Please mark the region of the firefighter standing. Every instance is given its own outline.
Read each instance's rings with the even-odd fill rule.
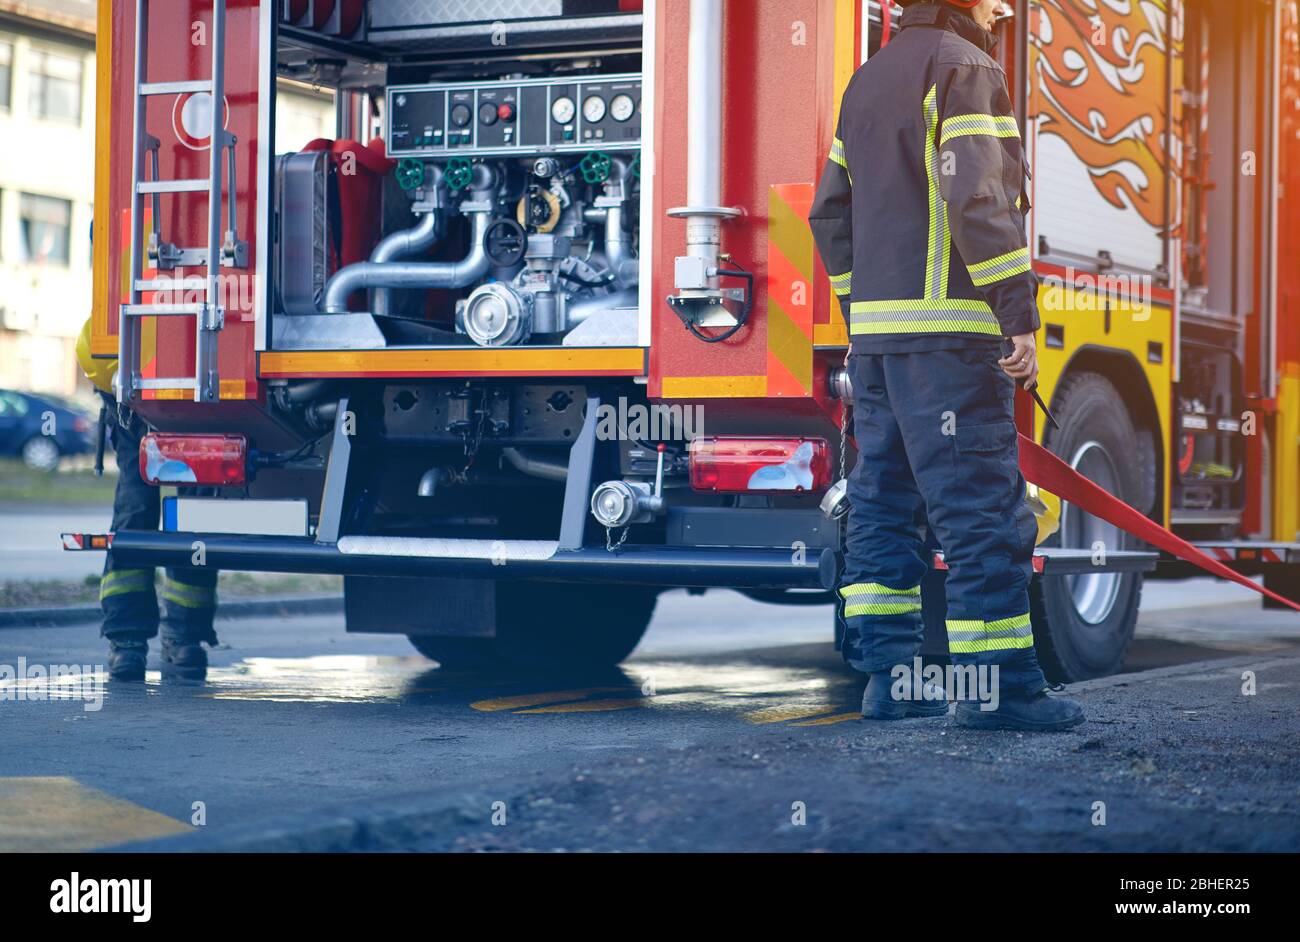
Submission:
[[[110,549],[99,588],[103,619],[101,634],[110,641],[109,674],[114,680],[144,680],[149,639],[159,634],[159,611],[153,568],[124,568],[116,565]],[[112,379],[117,367],[117,360],[90,357],[90,324],[88,320],[77,342],[77,357],[83,372],[104,398],[109,415],[117,417],[109,426],[119,474],[115,492],[111,530],[158,528],[160,517],[160,492],[142,480],[139,470],[140,442],[148,427],[135,413],[120,413],[112,394]],[[204,678],[208,659],[201,643],[217,644],[213,626],[216,604],[217,571],[205,569],[168,569],[163,580],[162,656],[164,673],[192,679]]]
[[[1032,273],[1024,220],[1026,162],[1003,71],[989,53],[1001,0],[898,0],[905,7],[898,35],[856,72],[844,92],[836,135],[809,219],[820,253],[849,323],[855,438],[860,457],[848,481],[851,507],[840,590],[846,660],[869,675],[863,701],[863,716],[886,719],[946,713],[947,703],[900,699],[890,669],[912,664],[922,641],[920,583],[928,567],[919,522],[924,519],[945,553],[948,645],[954,665],[996,669],[998,705],[958,702],[955,721],[969,727],[1060,730],[1084,721],[1076,702],[1050,696],[1033,647],[1028,592],[1036,527],[1019,470],[1013,408],[1015,381],[1036,382],[1037,281]]]

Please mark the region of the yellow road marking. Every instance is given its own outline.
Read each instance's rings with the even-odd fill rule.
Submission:
[[[191,830],[188,826],[177,820],[81,784],[69,777],[0,777],[0,852],[70,852],[85,851],[130,841],[173,835]]]
[[[823,706],[816,707],[778,706],[745,714],[745,721],[754,724],[768,724],[819,716],[830,712],[830,708]]]
[[[849,721],[860,720],[862,716],[860,711],[852,711],[854,712],[843,713],[804,722],[794,723],[790,725],[801,727],[806,727],[827,725]]]
[[[603,693],[629,692],[637,688],[626,686],[593,687],[592,688],[535,693],[506,697],[481,700],[469,704],[473,709],[488,712],[516,710],[522,707],[533,707],[542,705],[581,700],[594,694]]]
[[[569,713],[600,712],[643,707],[648,706],[648,701],[638,697],[633,698],[618,698],[598,700],[586,700],[531,709],[518,710],[516,714],[546,714]]]

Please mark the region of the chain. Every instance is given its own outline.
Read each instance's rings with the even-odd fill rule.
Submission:
[[[630,528],[626,527],[622,528],[621,534],[616,543],[613,539],[613,528],[606,526],[606,542],[607,550],[611,553],[616,553],[625,542],[628,536]]]

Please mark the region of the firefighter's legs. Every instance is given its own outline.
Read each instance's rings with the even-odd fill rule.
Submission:
[[[162,593],[164,612],[161,636],[164,668],[179,675],[198,679],[204,676],[207,666],[207,656],[202,646],[203,641],[213,646],[218,642],[212,625],[215,616],[217,571],[199,568],[187,569],[169,568],[165,572]]]
[[[103,619],[101,634],[110,641],[109,670],[114,679],[143,679],[149,639],[159,634],[159,611],[154,568],[132,568],[117,566],[111,551],[107,555],[99,594]],[[163,635],[165,661],[169,646],[197,646],[200,641],[216,644],[212,626],[215,604],[216,570],[168,570],[163,587],[164,616]],[[139,529],[150,530],[159,527],[160,501],[159,491],[141,480],[138,469],[139,444],[146,429],[142,421],[132,415],[126,425],[115,424],[111,430],[118,473],[111,530]],[[182,661],[193,667],[194,657],[192,651]],[[199,655],[207,662],[200,647]]]
[[[863,715],[874,719],[898,719],[906,716],[941,715],[947,711],[947,702],[936,690],[932,699],[914,696],[911,683],[898,687],[896,669],[901,665],[909,679],[922,639],[920,583],[927,567],[922,554],[922,501],[903,449],[902,439],[885,386],[882,357],[861,354],[850,359],[854,396],[854,433],[860,455],[848,481],[850,509],[845,545],[845,569],[839,593],[845,628],[843,655],[852,666],[870,675],[863,700]]]
[[[1028,592],[1035,532],[1035,519],[1024,503],[1025,481],[1019,473],[1013,412],[1014,382],[998,368],[996,347],[886,356],[886,386],[895,407],[908,456],[926,505],[929,523],[944,551],[947,567],[947,634],[954,665],[998,666],[1000,698],[1034,696],[1048,686],[1036,660],[1030,623]]]
[[[154,584],[155,575],[153,568],[131,568],[118,566],[111,551],[106,556],[100,587],[100,601],[103,618],[101,634],[110,641],[109,670],[114,679],[143,679],[148,640],[158,633],[159,613]],[[157,490],[144,483],[138,474],[138,453],[143,424],[133,416],[127,426],[115,425],[112,430],[112,440],[119,474],[114,498],[112,530],[157,528],[159,519],[159,496]]]

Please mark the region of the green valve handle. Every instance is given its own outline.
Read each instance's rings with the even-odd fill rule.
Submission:
[[[640,173],[640,154],[638,153],[634,158],[629,168],[630,175],[635,179],[639,179]]]
[[[611,166],[611,159],[608,154],[597,151],[593,151],[585,156],[580,163],[579,168],[586,183],[593,184],[604,183],[608,178]]]
[[[395,176],[400,187],[404,190],[413,190],[423,185],[425,173],[425,168],[423,162],[417,159],[409,158],[404,158],[398,164],[395,170]]]
[[[443,178],[450,190],[455,191],[462,190],[470,184],[473,174],[472,164],[467,158],[454,158],[449,161]]]

